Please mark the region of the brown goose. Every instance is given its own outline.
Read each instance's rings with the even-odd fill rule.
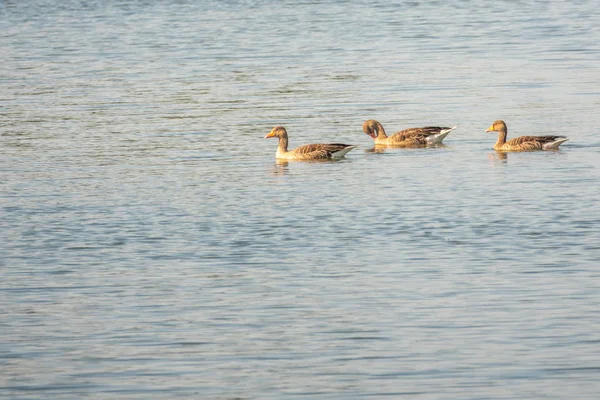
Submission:
[[[280,159],[295,160],[323,160],[340,159],[347,153],[357,146],[353,145],[343,144],[338,143],[326,144],[312,144],[304,145],[292,150],[288,151],[288,134],[284,127],[280,126],[276,126],[264,138],[279,137],[279,142],[276,154],[276,158]]]
[[[366,120],[363,125],[363,129],[364,133],[372,137],[376,145],[385,145],[399,147],[421,147],[429,145],[437,145],[441,144],[443,140],[452,130],[456,129],[456,126],[452,127],[433,127],[411,128],[400,131],[391,136],[387,136],[383,127],[377,120]]]
[[[570,139],[564,136],[522,136],[506,141],[507,135],[507,127],[504,121],[500,120],[496,120],[485,132],[498,132],[498,138],[493,148],[499,151],[521,151],[544,150],[556,150],[563,143]]]

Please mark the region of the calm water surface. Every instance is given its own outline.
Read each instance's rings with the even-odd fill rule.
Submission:
[[[4,398],[123,398],[286,399],[291,398],[530,399],[596,399],[600,390],[600,119],[600,15],[597,2],[432,2],[126,1],[56,1],[0,2],[0,317],[0,395]],[[361,132],[363,120],[379,119],[390,133],[413,125],[459,125],[440,148],[372,151],[372,140]],[[333,141],[358,145],[343,161],[332,163],[276,163],[276,141],[262,139],[275,124],[287,127],[292,145]],[[572,139],[555,152],[497,154],[491,149],[496,137],[483,131],[496,119],[506,120],[510,134],[566,134]]]

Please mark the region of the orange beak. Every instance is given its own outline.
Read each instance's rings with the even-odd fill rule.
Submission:
[[[275,136],[273,131],[271,131],[271,132],[267,134],[264,138],[267,139],[265,138],[270,138]]]

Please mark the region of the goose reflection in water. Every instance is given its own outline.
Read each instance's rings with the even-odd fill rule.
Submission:
[[[508,153],[503,151],[496,151],[488,154],[488,159],[494,163],[499,163],[506,164],[508,160]]]
[[[384,153],[388,151],[422,151],[426,149],[425,151],[432,148],[443,148],[450,147],[445,144],[439,144],[435,145],[430,145],[426,147],[412,147],[410,148],[405,146],[385,145],[376,145],[371,148],[365,150],[366,153]]]
[[[271,172],[274,175],[285,175],[289,174],[289,161],[282,159],[276,159],[275,163],[273,165]]]
[[[365,152],[368,153],[384,153],[386,149],[386,147],[382,146],[374,146],[373,148],[365,149]]]

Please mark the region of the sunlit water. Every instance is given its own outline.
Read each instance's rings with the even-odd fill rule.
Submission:
[[[600,14],[597,2],[391,2],[165,1],[58,1],[0,2],[0,225],[0,396],[7,398],[135,398],[276,399],[295,398],[526,399],[597,399],[600,392],[600,119]],[[377,118],[390,133],[409,126],[458,125],[441,148],[372,151],[372,140],[361,131],[363,120]],[[263,138],[275,124],[287,127],[292,146],[318,142],[343,142],[359,145],[343,161],[332,163],[275,163],[276,140]],[[556,152],[498,154],[492,150],[496,135],[483,132],[496,119],[505,119],[512,137],[524,134],[563,134],[572,138]]]

